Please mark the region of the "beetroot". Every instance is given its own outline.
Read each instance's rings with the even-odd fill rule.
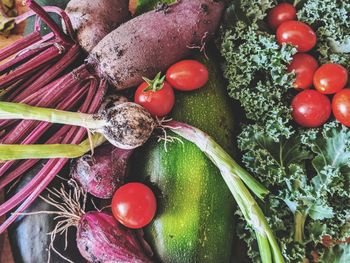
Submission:
[[[125,23],[103,38],[93,50],[87,60],[89,64],[94,65],[99,75],[114,84],[117,89],[126,89],[137,85],[142,82],[142,77],[146,77],[152,79],[158,72],[166,70],[170,65],[185,57],[189,52],[191,47],[200,49],[204,44],[208,40],[214,35],[219,24],[221,16],[224,6],[222,2],[210,0],[182,0],[177,3],[170,6],[166,6],[160,9],[143,14]]]
[[[67,6],[66,11],[72,23],[73,28],[76,32],[77,39],[80,45],[85,51],[90,52],[96,45],[99,41],[114,29],[118,27],[122,23],[126,21],[129,17],[128,4],[129,0],[95,0],[91,1],[71,0]]]
[[[99,198],[106,199],[112,198],[114,193],[124,182],[126,174],[127,162],[133,151],[131,150],[125,150],[117,148],[110,144],[106,144],[95,149],[93,156],[89,155],[85,155],[73,161],[71,168],[71,177],[76,180],[83,189],[92,195]]]
[[[121,262],[143,263],[152,262],[145,254],[144,249],[136,237],[133,231],[125,228],[114,219],[114,217],[106,213],[100,212],[90,212],[83,215],[78,223],[77,240],[78,247],[81,254],[85,258],[90,262],[112,263]]]

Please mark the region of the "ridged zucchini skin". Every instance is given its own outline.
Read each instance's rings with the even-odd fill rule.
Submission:
[[[144,177],[146,183],[150,184],[157,194],[159,210],[155,219],[145,230],[146,235],[159,259],[165,263],[221,263],[230,262],[234,232],[234,201],[218,170],[208,158],[195,146],[187,141],[168,143],[166,151],[163,143],[153,142],[148,143],[138,154],[135,159],[138,164],[138,169],[133,173]],[[205,62],[209,70],[209,81],[205,87],[199,90],[191,92],[177,92],[175,107],[172,113],[174,119],[188,123],[205,131],[212,136],[230,153],[234,152],[233,146],[235,125],[233,112],[225,91],[225,86],[215,56],[211,54],[209,62]],[[175,136],[168,132],[167,136]]]

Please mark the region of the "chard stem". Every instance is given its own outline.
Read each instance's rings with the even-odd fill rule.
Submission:
[[[74,144],[42,144],[24,145],[4,144],[0,144],[0,160],[3,161],[15,160],[28,159],[44,159],[67,158],[76,158],[81,156],[88,152],[93,148],[97,147],[104,143],[106,140],[104,136],[97,133],[92,136],[91,140],[87,139],[78,145]]]
[[[89,129],[97,129],[102,127],[106,124],[104,120],[95,120],[91,114],[64,111],[52,109],[36,107],[18,103],[4,102],[0,102],[0,119],[4,120],[9,119],[15,119],[32,120],[48,122],[52,123],[68,125],[77,126],[83,127]]]

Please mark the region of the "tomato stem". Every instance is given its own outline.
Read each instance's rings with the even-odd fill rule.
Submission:
[[[161,76],[161,72],[159,72],[155,77],[153,80],[151,80],[145,77],[143,77],[143,79],[148,85],[148,86],[145,90],[144,88],[144,92],[151,91],[155,92],[161,90],[163,87],[164,82],[165,78],[165,76]]]

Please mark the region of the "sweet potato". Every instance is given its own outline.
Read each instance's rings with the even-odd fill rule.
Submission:
[[[102,78],[108,79],[119,90],[125,89],[137,85],[142,82],[142,77],[152,78],[160,71],[166,70],[170,65],[186,56],[191,48],[202,48],[206,40],[210,39],[215,33],[219,23],[224,6],[223,2],[208,0],[182,0],[172,5],[162,5],[157,9],[144,14],[128,21],[113,31],[100,41],[90,54],[87,62],[93,65],[98,71]]]
[[[91,1],[75,0],[71,0],[68,4],[66,10],[71,20],[73,27],[76,32],[78,41],[83,48],[88,52],[92,50],[100,40],[126,20],[129,16],[128,5],[128,0],[95,0]]]

